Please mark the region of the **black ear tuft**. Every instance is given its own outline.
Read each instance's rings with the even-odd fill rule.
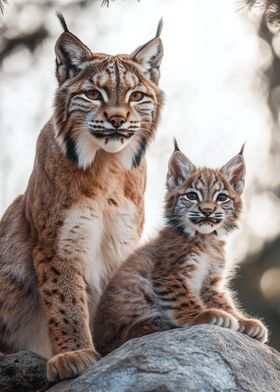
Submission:
[[[179,149],[177,141],[175,137],[173,138],[174,146],[174,151],[180,151],[180,149]]]
[[[239,155],[243,155],[246,142],[244,142],[239,153]]]
[[[155,38],[161,37],[160,36],[162,31],[163,25],[163,19],[162,17],[159,21],[157,29]]]
[[[159,22],[156,33],[156,36],[147,42],[143,45],[139,47],[131,54],[132,60],[140,64],[143,68],[144,72],[147,76],[153,83],[158,84],[159,79],[160,75],[160,66],[163,55],[163,47],[162,42],[160,36],[163,24],[162,18]]]
[[[69,30],[64,17],[63,18],[63,13],[62,15],[61,11],[56,11],[56,14],[61,24],[64,31],[65,32],[69,32]]]

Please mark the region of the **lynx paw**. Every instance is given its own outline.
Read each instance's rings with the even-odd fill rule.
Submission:
[[[49,360],[47,366],[47,376],[49,381],[60,381],[66,379],[73,378],[78,376],[91,365],[97,362],[100,357],[96,351],[88,349],[83,349],[81,350],[72,351],[59,354],[56,355]]]
[[[266,343],[268,339],[268,331],[266,327],[264,326],[262,322],[256,319],[249,319],[244,318],[240,319],[239,320],[239,327],[238,331],[243,333],[263,343]]]
[[[239,326],[237,319],[228,313],[222,310],[212,308],[214,309],[208,309],[203,311],[199,314],[195,318],[193,322],[195,324],[200,324],[205,323],[215,325],[222,327],[231,329],[237,331]]]

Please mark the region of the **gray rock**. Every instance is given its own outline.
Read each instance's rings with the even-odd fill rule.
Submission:
[[[201,325],[188,328],[172,330],[147,336],[142,338],[131,340],[117,350],[101,360],[82,375],[76,379],[63,382],[52,387],[48,392],[189,392],[215,392],[280,392],[280,355],[277,351],[242,334],[218,327],[206,325]]]
[[[0,392],[35,392],[41,387],[47,384],[46,371],[46,359],[32,352],[24,351],[13,354],[0,356]]]

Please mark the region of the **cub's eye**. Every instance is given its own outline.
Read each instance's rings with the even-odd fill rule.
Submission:
[[[228,198],[228,196],[224,193],[220,193],[217,197],[217,201],[223,202],[227,200]]]
[[[192,201],[197,200],[198,200],[198,195],[194,192],[189,192],[184,196],[188,197],[186,198]]]
[[[88,90],[84,92],[87,97],[92,100],[102,100],[102,96],[100,92],[97,90],[95,89],[91,89],[93,90]]]
[[[139,91],[134,91],[136,92],[133,92],[130,96],[129,100],[135,102],[137,102],[143,99],[144,95],[145,94]]]

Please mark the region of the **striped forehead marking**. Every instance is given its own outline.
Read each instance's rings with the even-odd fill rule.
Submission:
[[[192,184],[192,188],[195,189],[200,192],[201,195],[203,200],[205,200],[209,198],[212,198],[217,192],[222,190],[223,188],[223,184],[221,180],[220,180],[215,172],[215,171],[207,169],[202,169],[200,173],[198,174],[197,178],[193,180]]]
[[[116,71],[118,74],[120,79],[123,79],[127,71],[125,67],[121,61],[117,59],[115,61]]]
[[[107,65],[106,69],[109,75],[111,84],[112,86],[117,88],[118,89],[120,88],[120,84],[126,72],[126,70],[125,68],[117,59],[113,58],[111,62]]]
[[[105,62],[105,59],[102,64],[98,64],[95,74],[91,78],[92,82],[99,87],[104,88],[108,87],[118,91],[123,90],[123,92],[136,87],[140,82],[139,78],[130,68],[129,64],[124,64],[120,59],[116,58],[111,58]]]
[[[207,184],[204,171],[202,171],[199,176],[197,180],[196,186],[198,190],[201,190],[206,188],[206,184]]]
[[[211,185],[211,189],[213,189],[215,191],[220,191],[218,190],[222,189],[223,185],[221,181],[214,175],[213,181],[212,181]]]
[[[136,75],[129,71],[128,70],[124,77],[124,82],[127,86],[127,87],[132,89],[132,88],[136,87],[139,83],[139,79]]]
[[[198,190],[203,190],[201,189],[205,188],[202,181],[200,180],[198,180],[196,184],[197,191]]]
[[[112,61],[106,66],[106,70],[109,77],[110,82],[110,86],[111,85],[115,86],[116,84],[117,79],[116,76],[116,70],[114,64],[114,62]]]
[[[222,187],[222,183],[217,179],[213,182],[212,186],[214,191],[219,191]]]
[[[102,87],[108,83],[110,78],[109,74],[104,70],[99,72],[92,77],[92,82],[97,85],[101,87]]]

